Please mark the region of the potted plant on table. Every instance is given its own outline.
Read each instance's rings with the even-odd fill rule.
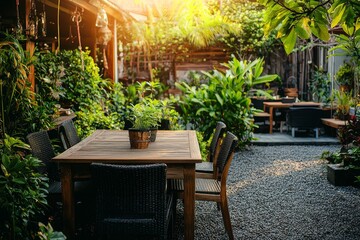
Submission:
[[[131,148],[143,149],[147,148],[150,142],[151,131],[150,128],[158,126],[159,118],[159,110],[155,106],[151,104],[147,104],[146,102],[141,102],[133,106],[131,115],[129,120],[133,123],[133,127],[129,129],[129,136]]]

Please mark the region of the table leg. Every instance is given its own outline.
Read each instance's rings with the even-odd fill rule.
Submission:
[[[273,107],[269,107],[269,115],[270,113],[269,122],[269,133],[272,134],[273,132]]]
[[[63,212],[63,219],[64,233],[67,237],[69,239],[74,239],[75,231],[75,222],[74,199],[74,191],[73,174],[71,165],[67,164],[62,164],[61,166],[60,164],[61,170],[61,178],[62,190]]]
[[[186,240],[194,239],[194,234],[195,212],[195,164],[186,164],[184,167],[184,235]]]

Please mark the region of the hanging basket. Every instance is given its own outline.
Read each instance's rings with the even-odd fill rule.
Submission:
[[[129,134],[130,145],[131,149],[147,149],[150,142],[150,131],[148,130],[130,129],[128,130]]]

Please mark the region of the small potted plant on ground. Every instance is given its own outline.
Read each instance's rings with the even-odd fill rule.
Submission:
[[[157,126],[158,122],[158,110],[153,105],[147,104],[144,101],[133,106],[131,115],[129,120],[133,123],[133,127],[129,129],[129,136],[131,148],[144,149],[148,147],[150,140],[151,133],[150,128],[154,126]]]
[[[323,156],[329,163],[327,169],[327,177],[330,182],[335,185],[346,185],[357,184],[359,187],[360,173],[360,120],[355,117],[352,117],[345,126],[339,129],[338,136],[340,142],[342,146],[338,152],[333,153],[325,152]]]

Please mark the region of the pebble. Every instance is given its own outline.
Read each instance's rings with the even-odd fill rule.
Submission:
[[[228,201],[234,235],[235,239],[244,240],[258,239],[265,240],[276,240],[291,239],[298,240],[309,239],[350,240],[360,239],[360,189],[353,187],[342,187],[330,185],[326,177],[326,161],[319,158],[324,151],[336,152],[340,149],[339,145],[325,145],[321,146],[301,145],[282,145],[280,146],[252,146],[247,150],[236,153],[230,167],[227,184]],[[217,210],[216,203],[210,202],[196,201],[195,224],[195,239],[214,240],[228,239],[222,219],[221,212]],[[176,222],[176,239],[183,239],[183,208],[182,201],[178,200]]]

